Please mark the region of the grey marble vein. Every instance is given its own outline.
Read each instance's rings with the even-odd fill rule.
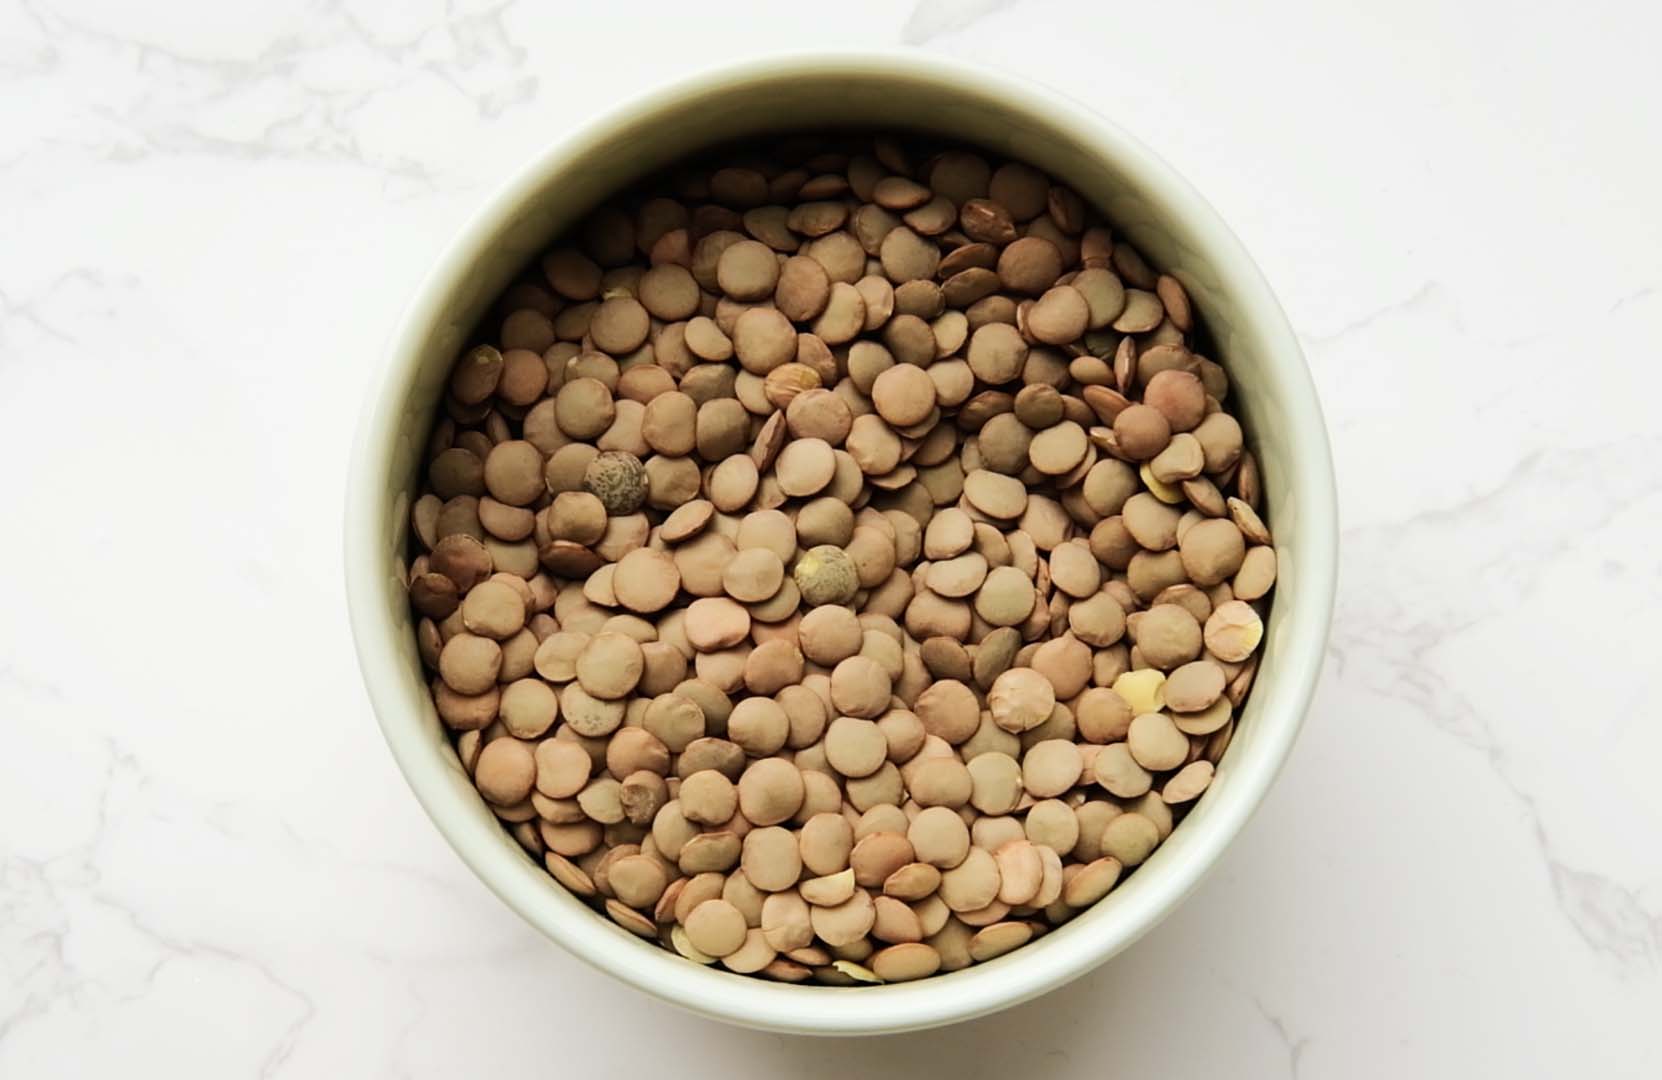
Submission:
[[[1253,1004],[1263,1019],[1270,1027],[1287,1056],[1287,1074],[1290,1080],[1299,1080],[1302,1059],[1311,1042],[1310,1038],[1304,1037],[1295,1039],[1289,1030],[1285,1021],[1266,1007],[1261,999],[1254,997]]]

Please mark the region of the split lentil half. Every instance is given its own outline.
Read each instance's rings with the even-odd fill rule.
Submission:
[[[850,986],[924,978],[1004,956],[1098,902],[1154,852],[1210,784],[1256,670],[1277,559],[1261,502],[1261,475],[1181,281],[1155,270],[1070,190],[1023,163],[909,138],[827,135],[752,144],[677,168],[592,213],[508,289],[453,368],[413,509],[409,595],[435,707],[485,802],[554,879],[623,927],[693,961],[774,980]]]

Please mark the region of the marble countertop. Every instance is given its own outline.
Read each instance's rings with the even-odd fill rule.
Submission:
[[[1592,0],[1573,11],[1496,2],[1102,4],[1041,2],[634,5],[629,17],[519,2],[116,3],[111,0],[0,0],[0,567],[0,1076],[505,1076],[1086,1077],[1654,1076],[1662,1051],[1662,711],[1657,704],[1662,363],[1662,152],[1655,138],[1657,8]],[[382,337],[441,244],[488,191],[546,141],[628,92],[713,62],[787,48],[903,44],[1023,71],[1097,106],[1162,152],[1212,199],[1260,261],[1306,344],[1335,441],[1344,520],[1342,584],[1328,666],[1303,739],[1267,804],[1190,902],[1117,960],[1064,990],[989,1020],[944,1031],[840,1043],[733,1031],[649,1001],[547,945],[474,879],[428,823],[391,764],[358,681],[344,616],[339,553],[343,455]]]

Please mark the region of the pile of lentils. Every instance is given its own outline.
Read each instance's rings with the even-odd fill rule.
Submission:
[[[850,985],[915,979],[1000,957],[1094,905],[1149,856],[1208,787],[1253,677],[1277,560],[1260,514],[1260,472],[1230,408],[1226,370],[1198,351],[1200,327],[1182,284],[1156,271],[1072,191],[1024,163],[906,138],[829,135],[734,148],[660,176],[593,213],[509,288],[454,367],[426,456],[408,587],[435,707],[485,802],[556,881],[628,930],[694,961],[775,980]]]

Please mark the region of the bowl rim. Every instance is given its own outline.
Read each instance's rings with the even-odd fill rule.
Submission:
[[[1338,548],[1337,499],[1325,422],[1299,342],[1261,272],[1220,216],[1185,179],[1146,146],[1086,104],[1004,70],[927,53],[890,49],[799,51],[716,65],[644,91],[552,141],[497,187],[453,236],[395,323],[367,385],[349,463],[344,524],[345,582],[348,614],[362,677],[385,740],[413,793],[448,843],[479,879],[532,926],[581,960],[653,996],[707,1017],[762,1029],[797,1033],[854,1035],[901,1032],[961,1021],[1021,1003],[1080,976],[1139,939],[1187,897],[1255,812],[1289,755],[1316,689],[1336,592]],[[1182,857],[1165,866],[1109,911],[1098,908],[1008,957],[937,979],[848,991],[740,977],[694,964],[616,929],[591,910],[548,903],[546,872],[516,852],[482,842],[478,823],[453,793],[453,762],[446,764],[401,708],[398,688],[409,678],[385,612],[385,478],[403,425],[401,402],[420,369],[417,358],[429,326],[465,269],[550,177],[573,168],[609,131],[677,110],[679,99],[736,85],[804,76],[923,79],[972,98],[993,95],[1028,114],[1057,116],[1084,149],[1133,177],[1166,219],[1182,220],[1205,235],[1206,256],[1242,310],[1249,313],[1273,391],[1290,414],[1300,419],[1298,464],[1286,481],[1299,509],[1294,527],[1300,562],[1298,594],[1279,615],[1290,624],[1275,641],[1280,669],[1276,699],[1260,711],[1250,759],[1230,762],[1234,781],[1211,792],[1208,827],[1188,839]]]

